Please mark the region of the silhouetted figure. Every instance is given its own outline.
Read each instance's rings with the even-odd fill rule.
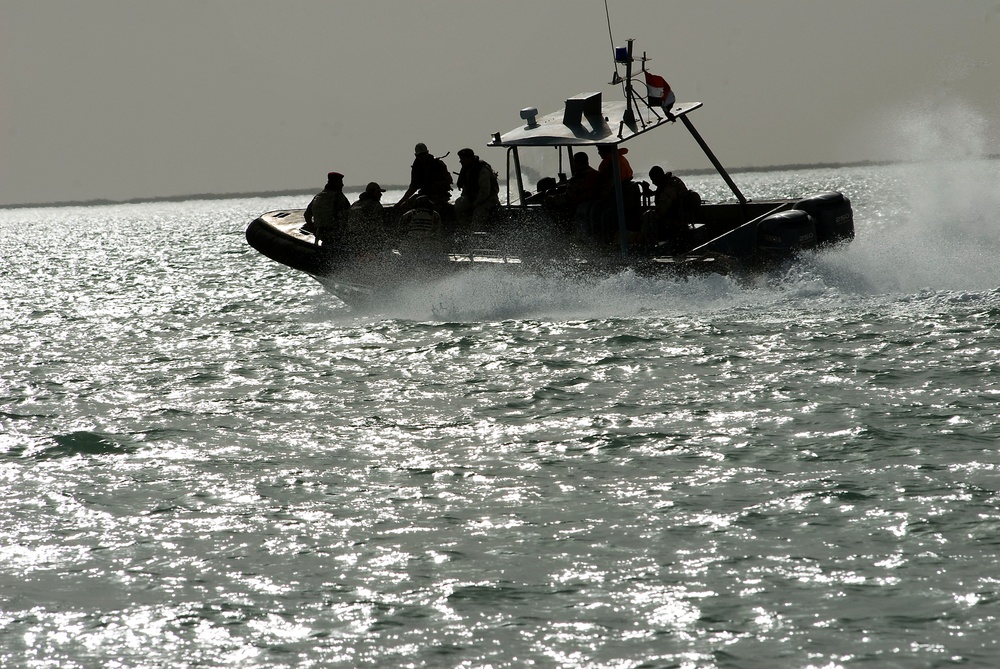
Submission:
[[[357,253],[367,254],[380,252],[388,246],[389,237],[385,220],[385,210],[381,202],[381,196],[385,191],[377,182],[370,182],[360,195],[358,200],[351,206],[348,227],[348,248]]]
[[[572,215],[580,205],[599,197],[600,176],[597,170],[590,166],[588,154],[580,151],[573,154],[571,165],[571,176],[563,187],[556,192],[547,196],[544,201],[544,206],[556,210],[565,215]]]
[[[602,160],[598,168],[601,181],[602,194],[606,197],[614,197],[615,190],[613,161],[616,153],[619,166],[619,175],[622,183],[630,182],[633,177],[633,171],[629,162],[625,157],[628,152],[628,148],[620,148],[610,145],[599,145],[598,152]]]
[[[499,186],[496,174],[488,163],[482,160],[469,148],[463,148],[457,153],[462,167],[458,178],[457,185],[461,192],[455,203],[455,213],[459,223],[463,225],[470,225],[482,231],[499,208]]]
[[[329,172],[327,183],[321,192],[314,196],[304,212],[305,223],[303,230],[314,234],[316,244],[328,251],[338,251],[343,249],[343,243],[351,204],[343,193],[343,174],[336,172]]]
[[[643,237],[648,241],[655,240],[664,241],[669,251],[673,253],[684,252],[690,246],[691,236],[690,222],[695,211],[701,202],[700,194],[689,190],[682,180],[671,172],[666,172],[659,166],[655,166],[649,170],[649,177],[655,188],[653,192],[653,209],[644,216],[643,227]]]
[[[417,143],[415,147],[415,159],[411,166],[411,174],[410,183],[407,190],[395,206],[403,209],[412,204],[411,199],[416,195],[422,195],[428,198],[436,209],[441,210],[447,206],[451,196],[452,176],[443,160],[430,154],[424,143]]]

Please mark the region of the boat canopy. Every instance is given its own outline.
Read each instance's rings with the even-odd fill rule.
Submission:
[[[521,111],[521,117],[526,120],[526,125],[512,130],[502,135],[495,133],[488,147],[543,147],[616,145],[681,117],[702,106],[701,102],[675,104],[665,116],[651,113],[643,114],[641,109],[636,115],[636,105],[623,101],[603,102],[601,92],[579,94],[568,99],[563,110],[538,118],[536,109],[528,108]]]
[[[567,99],[563,110],[538,118],[536,108],[522,108],[520,115],[527,123],[504,134],[495,133],[487,146],[508,148],[508,153],[513,153],[519,198],[523,206],[525,195],[517,152],[520,147],[565,147],[572,153],[574,147],[617,146],[629,140],[673,121],[680,120],[742,205],[748,201],[687,116],[702,106],[702,102],[675,103],[668,111],[638,102],[629,83],[626,87],[626,101],[603,102],[601,92],[583,93]],[[508,185],[511,176],[508,163]],[[617,171],[617,162],[612,165]]]
[[[536,108],[523,108],[519,114],[526,124],[502,135],[497,131],[486,146],[507,148],[508,157],[507,171],[508,205],[513,205],[510,188],[512,172],[516,182],[517,198],[522,208],[528,205],[518,150],[523,147],[548,147],[565,148],[571,156],[576,147],[618,146],[655,128],[680,120],[718,171],[742,205],[748,202],[687,116],[702,106],[702,102],[674,103],[667,108],[652,104],[653,95],[639,97],[633,86],[633,41],[629,39],[627,47],[615,48],[616,70],[612,85],[622,84],[625,101],[604,102],[600,92],[583,93],[567,99],[563,110],[540,118]],[[611,161],[622,255],[627,257],[628,247],[622,184],[618,161]],[[643,53],[641,75],[647,78],[647,90],[651,90],[645,64],[649,60]],[[625,78],[618,75],[617,64],[626,65]]]

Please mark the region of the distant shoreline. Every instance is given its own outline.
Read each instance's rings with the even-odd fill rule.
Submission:
[[[99,199],[40,203],[0,204],[0,209],[44,208],[51,207],[94,206],[208,200],[310,196],[316,193],[318,189],[314,188],[273,191],[193,194],[186,195],[134,198],[122,200]],[[907,164],[899,161],[866,161],[839,163],[797,164],[735,168],[726,170],[731,174],[845,168]],[[701,168],[690,170],[676,170],[677,174],[697,176],[716,173],[714,168]],[[388,190],[406,190],[406,184],[383,186]],[[362,192],[365,186],[344,187],[346,192]],[[986,160],[1000,160],[1000,154],[992,154],[980,158]]]

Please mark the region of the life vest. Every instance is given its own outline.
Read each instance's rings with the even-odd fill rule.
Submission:
[[[317,194],[310,203],[309,208],[312,218],[316,237],[324,243],[338,243],[344,232],[349,213],[350,203],[341,191],[324,191]]]
[[[405,215],[406,223],[406,235],[408,239],[415,240],[420,240],[430,238],[436,233],[435,224],[436,212],[429,209],[413,209]]]
[[[462,173],[459,176],[459,186],[462,190],[464,196],[473,201],[477,200],[480,183],[480,176],[485,169],[489,175],[490,191],[490,200],[498,196],[500,191],[498,178],[498,174],[494,171],[489,163],[480,159],[474,168],[467,170],[463,169]]]

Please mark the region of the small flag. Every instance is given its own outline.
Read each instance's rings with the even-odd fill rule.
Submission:
[[[663,107],[668,112],[676,100],[668,82],[661,76],[646,72],[645,75],[647,90],[647,104],[652,107],[657,106]]]

